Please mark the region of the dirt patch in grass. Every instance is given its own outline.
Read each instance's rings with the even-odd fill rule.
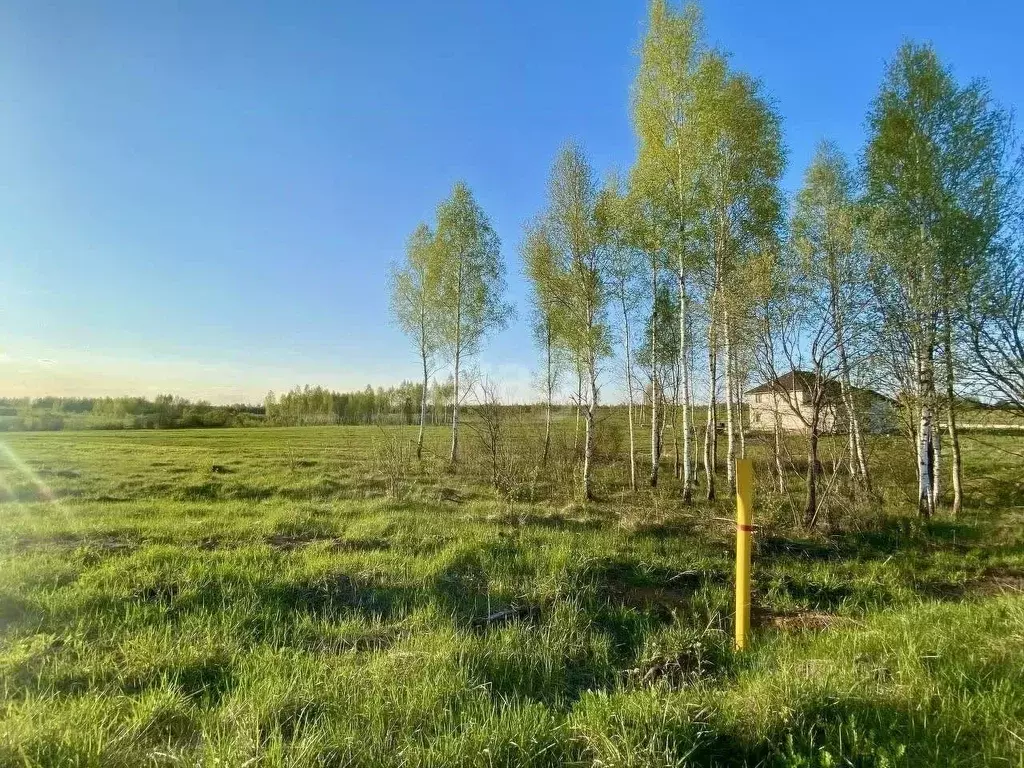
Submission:
[[[626,677],[627,686],[635,687],[645,687],[659,684],[677,690],[700,680],[715,676],[716,665],[713,659],[699,648],[686,648],[670,655],[658,655],[641,661],[636,668],[627,670]]]
[[[318,543],[329,542],[332,548],[339,551],[377,551],[390,549],[390,542],[385,539],[372,538],[362,539],[348,539],[336,536],[326,536],[313,533],[276,533],[266,538],[266,543],[275,549],[283,551],[290,551],[302,547]]]
[[[1024,593],[1024,569],[1011,567],[1000,566],[986,569],[981,578],[972,584],[970,591],[976,594],[986,596],[1007,593]]]
[[[714,571],[689,570],[676,572],[669,569],[626,562],[613,562],[605,564],[598,574],[598,594],[607,598],[609,602],[631,608],[654,613],[666,619],[670,618],[673,613],[689,604],[693,594],[708,584],[721,583],[729,577]]]
[[[463,497],[461,493],[455,489],[447,487],[440,487],[437,492],[437,498],[439,502],[446,503],[462,503]]]
[[[609,589],[609,596],[613,602],[632,608],[648,611],[653,610],[657,612],[677,610],[686,605],[692,593],[692,590],[662,586],[642,586],[626,585]]]
[[[838,625],[847,625],[855,622],[849,618],[826,612],[813,610],[775,611],[766,609],[753,611],[752,622],[755,627],[774,629],[787,632],[802,631],[817,631],[826,630]]]

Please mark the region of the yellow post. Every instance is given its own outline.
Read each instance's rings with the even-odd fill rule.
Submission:
[[[750,568],[751,564],[753,494],[753,475],[751,459],[739,459],[736,463],[737,507],[736,562],[736,593],[735,642],[737,649],[742,650],[747,647],[749,634],[751,602],[750,594],[751,588]]]

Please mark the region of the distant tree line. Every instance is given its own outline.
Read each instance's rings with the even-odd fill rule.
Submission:
[[[0,431],[53,431],[80,429],[171,429],[178,428],[378,424],[409,425],[420,423],[420,406],[424,403],[425,424],[450,424],[454,408],[454,380],[450,377],[446,380],[429,382],[424,399],[421,383],[406,382],[390,387],[367,387],[361,390],[341,392],[318,386],[297,387],[279,396],[270,391],[262,404],[214,405],[206,401],[193,401],[168,394],[150,400],[143,397],[64,398],[59,397],[17,398],[0,398]]]
[[[393,387],[367,387],[361,391],[339,392],[316,386],[299,387],[280,395],[271,392],[266,396],[262,410],[265,414],[266,424],[277,426],[334,425],[364,425],[375,424],[408,425],[419,424],[422,415],[426,424],[447,424],[452,418],[454,395],[454,380],[434,381],[427,386],[425,398],[422,383],[405,382]]]
[[[20,398],[0,398],[0,431],[52,431],[79,429],[154,429],[255,426],[263,423],[263,406],[246,404],[214,405],[202,400],[194,401],[166,394],[151,400],[141,397],[66,398],[56,397]]]

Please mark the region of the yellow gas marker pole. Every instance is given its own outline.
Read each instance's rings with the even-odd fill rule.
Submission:
[[[737,505],[736,571],[736,593],[735,640],[736,648],[743,651],[747,646],[750,626],[751,594],[751,579],[750,575],[752,542],[753,476],[751,459],[738,459],[736,463]]]

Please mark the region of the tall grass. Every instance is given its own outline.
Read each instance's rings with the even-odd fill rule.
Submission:
[[[0,766],[667,765],[1024,765],[1024,548],[1019,511],[986,504],[1011,495],[1021,469],[1010,454],[972,455],[1005,490],[986,499],[982,483],[971,487],[977,503],[962,520],[922,524],[893,504],[868,525],[837,527],[828,535],[798,535],[780,523],[758,534],[755,558],[755,644],[746,655],[731,651],[731,546],[727,499],[716,508],[682,508],[669,490],[578,507],[550,490],[512,506],[468,465],[455,477],[431,462],[410,466],[396,495],[373,465],[374,429],[338,428],[155,433],[10,436],[0,479]],[[992,437],[1012,449],[1014,437]]]

